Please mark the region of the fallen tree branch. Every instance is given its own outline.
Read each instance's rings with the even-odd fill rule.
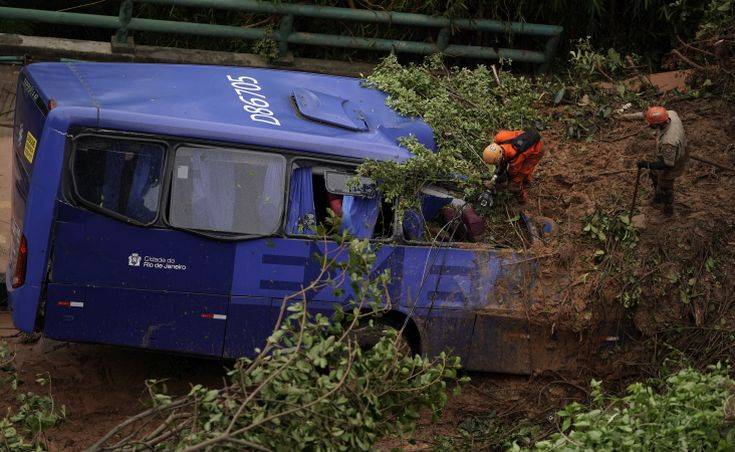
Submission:
[[[677,35],[677,39],[681,45],[691,50],[693,50],[704,54],[716,58],[715,54],[706,50],[696,47],[693,46],[685,42],[678,36]]]
[[[728,172],[735,174],[735,168],[726,166],[705,158],[700,156],[694,155],[690,155],[689,158],[715,167]]]
[[[703,66],[699,64],[694,62],[682,54],[682,53],[675,49],[674,50],[673,48],[672,53],[679,57],[681,60],[687,63],[691,66],[698,69],[702,70],[706,70],[707,69]]]
[[[591,175],[589,176],[592,177],[598,177],[603,176],[620,174],[629,172],[633,172],[637,169],[635,168],[626,168],[626,169],[610,171],[603,172]]]

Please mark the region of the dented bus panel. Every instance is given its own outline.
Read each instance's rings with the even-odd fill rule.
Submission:
[[[431,356],[446,349],[458,355],[468,369],[530,374],[531,332],[526,320],[537,268],[533,260],[512,250],[446,245],[438,247],[398,233],[390,207],[376,196],[342,192],[329,184],[333,173],[346,174],[364,159],[403,160],[411,156],[396,140],[411,134],[430,149],[435,148],[431,129],[421,120],[403,117],[385,105],[385,95],[350,78],[265,69],[178,65],[95,63],[37,63],[24,68],[19,81],[15,124],[13,188],[13,248],[7,275],[14,324],[23,331],[37,331],[58,340],[100,343],[224,358],[252,355],[270,334],[284,297],[309,284],[320,272],[314,254],[332,251],[337,245],[314,239],[310,228],[329,207],[342,209],[343,223],[356,237],[380,240],[374,272],[391,272],[389,292],[396,315],[409,318],[418,333],[416,348]],[[310,294],[309,309],[328,312],[350,296],[327,289]]]

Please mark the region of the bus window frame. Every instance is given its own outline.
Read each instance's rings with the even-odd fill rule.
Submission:
[[[89,133],[82,133],[74,136],[71,142],[71,148],[68,163],[68,174],[72,197],[75,202],[94,212],[98,212],[129,224],[144,227],[149,227],[159,223],[164,203],[164,198],[167,194],[166,185],[167,181],[166,177],[170,151],[170,144],[164,140],[133,136],[123,135],[113,135]],[[111,210],[100,206],[90,202],[80,195],[76,175],[74,169],[80,140],[88,137],[92,137],[110,140],[124,140],[160,144],[163,148],[163,157],[159,176],[161,183],[161,187],[159,195],[155,218],[150,222],[144,223]]]
[[[286,172],[283,204],[284,208],[278,230],[268,237],[294,238],[316,240],[315,235],[299,235],[287,234],[285,230],[291,184],[291,174],[297,161],[308,161],[330,166],[357,168],[364,160],[354,158],[332,157],[323,157],[310,153],[272,147],[192,138],[109,129],[97,129],[85,127],[73,127],[69,132],[69,150],[62,182],[62,192],[64,197],[89,210],[138,227],[162,227],[172,230],[184,231],[215,240],[228,240],[227,236],[215,237],[204,231],[186,230],[172,225],[169,220],[170,198],[174,167],[175,149],[180,146],[210,146],[273,153],[283,156],[286,160]],[[165,147],[162,186],[159,202],[158,214],[155,221],[149,224],[141,224],[124,216],[84,201],[76,192],[73,169],[77,140],[89,136],[111,139],[124,139],[136,141],[145,141],[161,143]],[[369,238],[369,242],[422,246],[431,245],[427,242],[421,243],[406,240],[395,212],[395,202],[392,207],[394,215],[392,224],[393,232],[391,236],[379,238]]]
[[[286,192],[286,201],[282,227],[283,236],[287,238],[310,239],[315,240],[320,238],[316,235],[312,234],[288,234],[285,229],[286,220],[288,216],[290,188],[291,177],[294,170],[300,167],[298,162],[308,162],[321,164],[321,166],[333,169],[337,167],[348,168],[356,172],[359,163],[344,161],[338,161],[319,158],[315,158],[305,155],[295,155],[288,163],[286,179],[288,188]],[[378,243],[400,243],[404,240],[398,240],[396,236],[397,220],[397,215],[395,215],[395,202],[391,208],[394,214],[393,221],[391,225],[392,233],[390,236],[377,238],[372,237],[366,240]],[[380,196],[379,189],[376,196]]]
[[[242,236],[247,234],[223,232],[225,231],[213,231],[202,229],[190,229],[172,224],[171,221],[171,214],[173,187],[173,175],[175,164],[176,154],[180,148],[191,148],[204,149],[209,148],[222,149],[228,151],[237,151],[263,153],[276,155],[284,159],[284,166],[285,170],[282,199],[282,208],[278,224],[276,229],[272,234],[258,235],[252,234],[258,237],[273,237],[285,234],[285,218],[287,213],[288,199],[288,195],[290,187],[289,167],[293,160],[288,154],[271,149],[265,149],[246,145],[234,146],[230,144],[217,144],[209,142],[196,142],[184,140],[177,140],[170,146],[169,157],[165,160],[168,165],[166,173],[167,177],[166,184],[165,213],[162,218],[165,225],[174,230],[196,231],[206,235],[221,235],[225,240],[230,233],[232,236]]]

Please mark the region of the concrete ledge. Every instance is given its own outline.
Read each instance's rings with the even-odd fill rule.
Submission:
[[[271,62],[255,54],[227,52],[193,49],[185,49],[127,44],[123,48],[104,42],[20,35],[0,33],[0,54],[27,57],[31,60],[53,60],[64,58],[97,61],[178,63],[277,68],[358,77],[362,74],[368,75],[376,65],[367,63],[354,63],[342,61],[292,57],[280,62]]]

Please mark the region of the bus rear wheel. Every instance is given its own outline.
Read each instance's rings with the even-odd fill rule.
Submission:
[[[401,331],[402,325],[398,325],[388,319],[382,318],[372,318],[372,326],[367,319],[363,325],[358,326],[355,332],[355,338],[359,346],[364,350],[368,350],[372,348],[379,342],[381,338],[385,336],[388,330],[395,330],[397,334],[396,341],[396,347],[399,352],[404,355],[409,355],[413,352],[411,345],[403,331]]]

